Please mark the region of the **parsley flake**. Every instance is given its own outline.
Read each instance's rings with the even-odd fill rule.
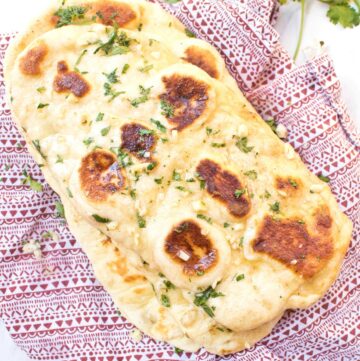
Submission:
[[[244,173],[244,175],[248,177],[252,180],[256,180],[257,178],[257,172],[254,170],[250,170]]]
[[[22,180],[22,184],[26,184],[30,186],[30,188],[36,192],[40,192],[44,189],[43,188],[42,184],[36,181],[28,174],[26,170],[25,171],[24,169],[23,174],[25,177],[26,178]]]
[[[161,114],[165,116],[167,118],[172,118],[174,115],[174,109],[173,105],[168,102],[167,101],[162,99],[160,103],[161,110],[162,110]]]
[[[146,228],[146,220],[137,212],[136,216],[137,216],[138,227],[141,228]]]
[[[110,133],[111,126],[109,126],[107,127],[102,129],[101,131],[101,135],[104,136],[108,135],[109,131]]]
[[[234,193],[234,195],[236,198],[240,198],[241,196],[245,194],[246,190],[244,189],[236,189]]]
[[[270,206],[270,210],[276,213],[279,213],[280,211],[280,203],[277,201],[271,205]]]
[[[157,128],[157,129],[163,133],[166,133],[167,128],[159,121],[154,119],[150,119],[150,120]]]
[[[242,137],[236,142],[236,146],[244,153],[248,153],[252,151],[255,148],[252,146],[248,146],[248,138],[246,137]]]
[[[108,223],[112,221],[109,218],[105,218],[98,215],[97,214],[93,214],[92,216],[95,220],[96,222],[101,223]]]
[[[197,214],[196,217],[205,221],[210,224],[212,224],[212,220],[211,217],[206,216],[202,214]]]
[[[61,8],[57,10],[54,14],[58,19],[57,20],[56,28],[58,28],[67,25],[77,23],[79,19],[80,20],[84,19],[84,16],[87,10],[85,7],[81,6],[70,6],[66,8]]]
[[[130,102],[133,107],[137,108],[140,104],[144,103],[149,100],[150,90],[151,92],[151,86],[150,88],[146,88],[141,85],[139,85],[140,95],[139,97],[132,100]]]
[[[161,304],[165,307],[169,308],[171,305],[170,300],[168,296],[164,294],[162,294],[161,297]]]
[[[214,317],[214,309],[208,306],[207,301],[211,298],[215,298],[224,296],[225,295],[220,292],[218,292],[214,290],[210,285],[207,289],[201,292],[195,294],[194,304],[199,307],[203,308],[203,309],[210,317]]]

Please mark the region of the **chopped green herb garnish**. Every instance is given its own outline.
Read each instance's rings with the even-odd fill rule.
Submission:
[[[56,216],[59,218],[65,218],[65,213],[63,204],[59,201],[56,201],[55,204],[55,208],[57,212]]]
[[[90,137],[88,138],[83,140],[83,143],[87,146],[88,146],[95,141],[94,140],[92,137]]]
[[[46,155],[42,152],[40,144],[40,140],[35,140],[33,141],[32,142],[32,143],[35,148],[39,153],[44,160],[46,160],[47,156],[46,158]]]
[[[78,70],[77,67],[80,63],[82,59],[87,52],[87,51],[88,50],[84,49],[78,58],[75,64],[75,70]]]
[[[136,198],[136,190],[135,189],[131,189],[130,192],[130,194],[131,198],[135,200]]]
[[[146,135],[150,135],[154,134],[154,131],[153,130],[145,129],[139,129],[139,135],[142,136]]]
[[[126,93],[123,91],[115,91],[110,83],[104,83],[104,95],[106,96],[110,96],[109,102],[113,101],[114,99],[120,95]]]
[[[84,19],[84,16],[87,10],[85,7],[81,6],[70,6],[66,8],[61,8],[57,10],[54,14],[57,18],[58,16],[56,27],[57,28],[67,25],[76,23],[79,20]]]
[[[239,242],[239,246],[242,247],[243,246],[244,238],[245,237],[241,237]]]
[[[99,223],[108,223],[112,221],[108,218],[105,218],[100,216],[96,214],[93,214],[92,216],[95,220],[96,221]]]
[[[98,113],[98,114],[95,120],[97,122],[102,121],[104,118],[104,113]]]
[[[280,211],[280,204],[277,200],[274,204],[270,205],[270,210],[276,213],[279,213]]]
[[[242,137],[236,142],[236,146],[244,153],[248,153],[252,151],[254,147],[250,146],[248,146],[248,138],[246,137]]]
[[[130,67],[130,65],[128,64],[124,64],[123,68],[122,69],[122,74],[126,74]]]
[[[22,180],[23,185],[24,184],[28,184],[32,190],[33,190],[37,192],[41,192],[43,189],[43,185],[33,179],[27,172],[25,169],[23,172],[23,174],[25,177],[26,178]]]
[[[170,281],[168,280],[164,280],[163,282],[166,288],[166,292],[167,291],[171,289],[175,289],[176,288],[174,284]]]
[[[109,83],[114,84],[119,82],[118,75],[115,73],[117,72],[117,68],[115,68],[112,72],[108,73],[103,73],[103,74],[107,79]]]
[[[122,55],[128,53],[130,49],[131,40],[124,31],[118,33],[118,26],[115,22],[115,25],[109,35],[108,41],[104,43],[100,42],[100,46],[94,51],[94,55],[101,50],[105,55],[109,56],[118,55]]]
[[[147,170],[151,171],[152,170],[156,167],[157,163],[155,162],[151,162],[153,163],[149,163],[147,167]]]
[[[39,103],[37,107],[37,109],[42,109],[49,106],[49,103]]]
[[[46,89],[45,87],[40,87],[36,89],[38,91],[36,92],[43,93],[47,90]]]
[[[236,189],[234,193],[235,197],[238,198],[239,198],[246,193],[246,189]]]
[[[267,124],[272,130],[275,134],[277,134],[276,131],[277,126],[276,121],[272,118],[270,119],[265,121]]]
[[[230,226],[230,224],[226,222],[223,224],[224,229],[225,228],[231,227]]]
[[[244,175],[248,177],[252,180],[256,180],[257,178],[257,172],[254,170],[250,170],[244,173]]]
[[[216,292],[210,285],[205,291],[201,292],[195,294],[194,304],[199,307],[202,307],[205,312],[211,317],[214,317],[214,309],[210,307],[207,305],[207,301],[211,298],[215,298],[224,296],[225,295],[220,292]]]
[[[165,126],[159,121],[154,119],[150,119],[150,120],[157,128],[157,129],[163,133],[166,133],[166,129],[167,130]]]
[[[134,99],[130,101],[131,105],[136,108],[141,104],[144,103],[149,100],[149,95],[151,90],[151,86],[150,88],[146,88],[141,85],[139,86],[140,92],[140,97]]]
[[[330,178],[326,176],[324,176],[321,174],[319,174],[318,177],[319,179],[326,183],[329,183],[330,182]]]
[[[137,69],[141,72],[146,73],[147,73],[152,69],[153,69],[154,66],[151,64],[144,66]]]
[[[142,216],[141,217],[139,213],[137,213],[137,217],[138,227],[141,228],[146,228],[146,221]]]
[[[205,189],[206,183],[206,181],[197,173],[195,173],[195,175],[200,184],[200,189]]]
[[[164,177],[160,177],[162,178],[155,178],[154,180],[156,184],[162,184]]]
[[[167,101],[162,99],[160,103],[161,110],[162,110],[161,114],[168,118],[172,118],[174,115],[174,109],[173,105],[168,102]]]
[[[224,143],[217,143],[213,142],[212,144],[211,142],[211,146],[215,148],[223,148],[227,145]]]
[[[188,29],[186,27],[185,32],[186,36],[188,36],[190,38],[196,38],[196,35]]]
[[[205,221],[210,224],[212,224],[212,220],[211,217],[208,217],[202,214],[197,214],[196,217]]]
[[[67,187],[66,190],[69,197],[69,198],[73,198],[73,195],[70,189]]]
[[[107,127],[102,129],[101,131],[101,135],[104,136],[108,135],[109,131],[110,133],[111,126],[109,126]]]
[[[236,277],[236,281],[238,282],[244,279],[245,277],[245,275],[243,274],[238,275]]]
[[[64,160],[63,159],[60,155],[57,155],[57,158],[56,163],[63,163]]]
[[[181,177],[180,173],[179,173],[175,170],[173,170],[172,176],[172,180],[177,181],[181,181]]]
[[[131,159],[127,153],[122,151],[121,148],[111,148],[110,150],[115,154],[117,155],[118,162],[121,167],[124,168],[125,168],[133,164]]]
[[[272,196],[271,195],[266,189],[264,196],[267,200],[268,199]]]
[[[179,348],[175,347],[174,350],[174,351],[177,355],[181,355],[183,352],[183,350]]]
[[[163,294],[161,296],[161,304],[165,307],[169,308],[171,306],[169,297],[167,295]]]
[[[295,188],[297,188],[298,185],[297,182],[290,178],[288,180],[291,186]]]

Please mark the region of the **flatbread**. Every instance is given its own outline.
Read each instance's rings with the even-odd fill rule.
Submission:
[[[45,177],[62,198],[71,229],[90,258],[97,276],[126,317],[147,334],[190,351],[203,346],[212,353],[225,354],[247,348],[268,333],[286,309],[309,306],[321,297],[335,279],[351,237],[351,222],[340,212],[328,186],[308,171],[290,145],[282,143],[235,89],[198,67],[182,60],[176,43],[153,33],[131,29],[118,31],[100,24],[62,27],[38,36],[20,53],[12,67],[8,66],[6,76],[12,99],[12,110],[30,145],[37,150],[36,160],[44,164]],[[110,47],[106,45],[114,35],[116,40]]]

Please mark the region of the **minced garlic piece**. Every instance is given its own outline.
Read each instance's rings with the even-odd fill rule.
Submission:
[[[139,342],[141,341],[143,336],[142,335],[141,331],[139,329],[135,328],[135,329],[131,331],[131,337],[135,342]]]
[[[276,128],[276,134],[282,139],[286,139],[288,135],[288,131],[286,127],[282,124],[278,124]]]
[[[189,255],[185,252],[181,250],[177,253],[177,256],[181,259],[186,262],[187,261],[191,258],[190,255]]]
[[[35,257],[37,259],[41,259],[42,257],[40,242],[37,240],[32,239],[27,242],[24,243],[23,248],[23,252],[26,253],[32,253]]]
[[[325,187],[325,185],[323,184],[313,184],[312,186],[311,184],[310,191],[313,193],[319,193],[323,191]]]
[[[292,146],[288,143],[285,143],[284,148],[285,146],[285,155],[287,159],[291,160],[295,158],[295,151]]]

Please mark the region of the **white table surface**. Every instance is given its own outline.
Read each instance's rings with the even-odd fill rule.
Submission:
[[[341,81],[343,89],[343,97],[348,106],[350,114],[360,129],[360,101],[359,97],[360,91],[360,49],[359,45],[360,35],[360,26],[355,29],[345,29],[331,24],[325,16],[326,6],[317,1],[313,0],[307,2],[303,49],[313,46],[321,41],[325,42],[327,49],[334,61],[337,74]],[[52,0],[9,0],[0,4],[0,33],[21,30],[30,18],[35,15]],[[300,19],[299,4],[291,4],[282,7],[276,28],[280,32],[282,44],[292,54],[295,49]],[[25,354],[15,345],[7,333],[4,326],[0,322],[0,361],[29,361]],[[301,63],[306,60],[302,51],[297,62]]]

